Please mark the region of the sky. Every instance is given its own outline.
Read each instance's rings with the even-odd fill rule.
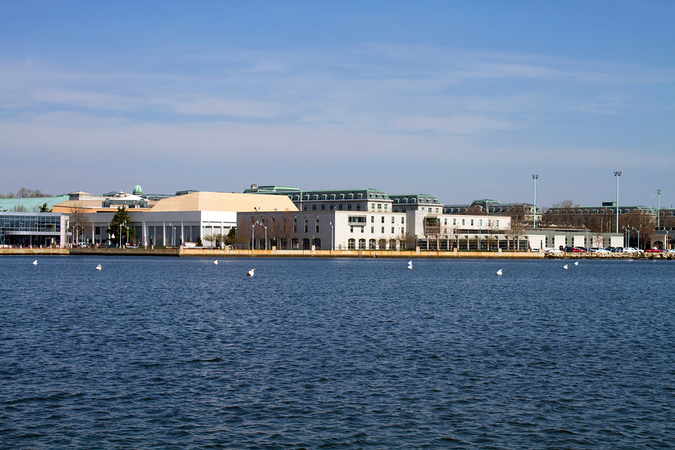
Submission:
[[[297,186],[305,190],[376,188],[391,194],[431,193],[446,205],[487,198],[505,202],[533,202],[535,173],[537,206],[546,207],[567,200],[584,206],[616,200],[618,170],[619,204],[674,207],[675,196],[675,2],[669,0],[525,1],[320,1],[82,1],[0,0],[0,193],[5,194],[27,187],[56,195],[80,190],[97,194],[112,191],[130,192],[137,183],[148,193],[172,193],[185,189],[238,192],[252,184]]]

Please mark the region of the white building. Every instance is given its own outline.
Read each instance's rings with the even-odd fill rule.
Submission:
[[[288,197],[298,207],[298,212],[281,214],[265,210],[239,214],[238,225],[238,234],[254,241],[255,248],[302,249],[390,249],[415,248],[418,244],[422,249],[481,248],[507,248],[507,232],[510,227],[510,218],[506,216],[486,216],[446,215],[442,213],[443,207],[435,196],[422,194],[388,196],[384,191],[372,189],[325,191],[302,191],[295,187],[263,186],[254,186],[245,193],[270,194]]]

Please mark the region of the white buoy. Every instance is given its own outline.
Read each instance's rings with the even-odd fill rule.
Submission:
[[[565,269],[568,269],[568,264],[566,264],[562,267]]]
[[[579,262],[577,261],[573,263],[575,264],[573,265],[578,266]]]
[[[215,265],[218,265],[219,261],[218,263],[218,260],[216,260],[212,263]]]
[[[496,275],[501,276],[503,273],[502,269],[500,268],[496,273]]]
[[[102,269],[101,263],[100,265],[99,263],[96,267],[96,270],[101,271]]]
[[[38,265],[38,261],[36,260],[35,260],[31,263],[34,265]]]
[[[410,271],[413,267],[413,263],[411,259],[408,263],[408,269],[410,269]]]
[[[253,268],[247,272],[247,276],[251,277],[255,276],[254,275],[255,268]]]

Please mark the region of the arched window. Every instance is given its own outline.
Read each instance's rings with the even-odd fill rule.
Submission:
[[[376,240],[374,239],[370,239],[369,242],[369,249],[372,250],[376,250]]]
[[[302,249],[305,250],[310,250],[310,239],[308,238],[303,238],[302,243]]]
[[[354,240],[353,238],[348,240],[348,249],[353,250],[355,249],[355,238]]]
[[[359,249],[363,249],[362,250],[366,248],[366,240],[364,239],[359,239]]]

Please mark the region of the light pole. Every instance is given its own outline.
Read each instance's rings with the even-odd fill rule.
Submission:
[[[629,231],[625,226],[621,226],[624,231],[624,247],[629,247]],[[628,238],[627,236],[628,233]]]
[[[252,237],[251,246],[251,250],[254,250],[254,229],[255,225],[259,223],[259,220],[255,220],[257,221],[252,224]]]
[[[616,178],[616,233],[618,233],[619,221],[619,178],[622,174],[622,172],[620,171],[616,171],[615,170],[614,175]]]
[[[638,236],[637,247],[638,250],[640,250],[640,231],[634,227],[632,227],[634,231],[636,231]]]
[[[331,227],[331,251],[335,250],[334,249],[334,227],[331,220],[329,223]]]
[[[264,227],[265,233],[265,250],[269,249],[268,248],[267,243],[267,226],[262,223],[260,224]]]
[[[122,248],[121,239],[122,241],[122,223],[124,222],[120,222],[119,225],[119,247]]]
[[[661,190],[659,189],[656,190],[657,196],[657,229],[661,228],[660,227],[660,198]]]
[[[539,174],[533,174],[532,176],[534,185],[534,189],[533,202],[534,203],[533,208],[533,228],[536,228],[536,182],[539,177]]]

